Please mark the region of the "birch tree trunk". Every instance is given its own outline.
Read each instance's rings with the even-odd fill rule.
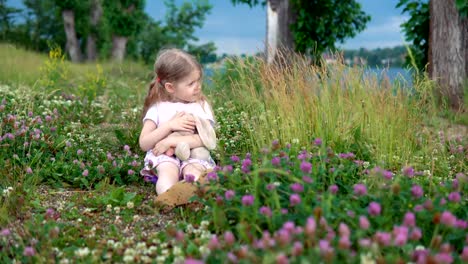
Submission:
[[[430,0],[430,24],[429,47],[429,74],[431,78],[437,82],[439,89],[441,95],[448,98],[451,107],[455,110],[461,110],[465,107],[463,104],[464,83],[468,75],[468,18],[461,18],[458,10],[455,5],[455,0]]]
[[[64,23],[64,27],[66,35],[66,50],[69,54],[72,62],[80,62],[82,57],[75,29],[75,23],[74,14],[73,10],[63,10],[62,15]]]
[[[287,0],[267,0],[267,26],[266,47],[265,49],[267,62],[272,63],[276,58],[280,50],[281,51],[292,51],[294,48],[294,40],[290,28],[290,24],[294,22],[294,16],[292,8],[292,4]]]
[[[102,10],[101,1],[99,0],[93,0],[90,15],[90,21],[91,31],[87,39],[87,49],[86,47],[87,55],[87,60],[90,61],[95,61],[97,58],[97,53],[96,36],[95,32],[97,31],[97,26],[102,15]]]
[[[112,50],[112,58],[116,61],[121,62],[125,56],[126,46],[127,40],[128,42],[128,37],[126,37],[114,35],[113,37]]]

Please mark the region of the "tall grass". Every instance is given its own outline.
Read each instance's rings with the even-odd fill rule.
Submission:
[[[387,167],[407,162],[419,147],[415,137],[420,127],[420,117],[422,112],[432,111],[425,100],[431,84],[426,81],[415,82],[415,88],[405,87],[399,83],[391,84],[388,79],[366,74],[363,67],[349,67],[341,63],[318,66],[311,65],[307,58],[293,54],[287,54],[290,63],[284,64],[268,65],[260,58],[248,60],[228,60],[226,74],[231,76],[230,81],[218,85],[223,86],[224,100],[234,100],[240,112],[245,111],[247,118],[243,124],[254,153],[260,150],[276,139],[283,143],[297,143],[302,146],[309,144],[316,138],[321,138],[336,150],[355,152],[361,158],[383,161]]]

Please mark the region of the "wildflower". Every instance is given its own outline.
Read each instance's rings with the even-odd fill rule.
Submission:
[[[225,198],[226,200],[230,200],[235,196],[235,192],[232,190],[227,190],[225,193]]]
[[[120,207],[117,206],[115,207],[114,208],[115,213],[119,214],[120,212]]]
[[[448,195],[448,199],[449,201],[457,203],[458,202],[461,200],[461,196],[459,192],[452,192]]]
[[[445,225],[450,227],[454,227],[456,223],[457,219],[456,218],[452,213],[448,211],[444,211],[441,215],[440,220],[441,223]]]
[[[226,244],[230,246],[230,245],[234,244],[235,240],[235,237],[231,231],[226,231],[224,234],[224,240]]]
[[[405,226],[410,227],[414,227],[416,225],[415,220],[416,222],[415,218],[415,214],[411,212],[407,212],[404,217],[403,224]]]
[[[292,191],[296,193],[300,193],[304,191],[304,187],[300,184],[298,183],[294,183],[293,185],[292,183],[290,187]]]
[[[82,176],[86,177],[87,175],[88,177],[89,173],[88,169],[85,169],[82,174]]]
[[[391,234],[386,232],[377,232],[375,235],[377,241],[382,245],[386,246],[390,245],[391,238]]]
[[[26,173],[28,174],[32,174],[33,172],[31,168],[29,167],[26,168]]]
[[[468,222],[461,219],[457,219],[455,226],[460,229],[466,229],[468,226]]]
[[[337,185],[335,183],[333,186],[332,184],[329,188],[330,193],[335,194],[337,193],[339,189]]]
[[[213,235],[208,243],[207,247],[211,250],[219,249],[220,247],[220,245],[217,235]]]
[[[303,176],[302,179],[305,183],[312,183],[313,181],[311,177],[307,176]]]
[[[414,168],[410,166],[407,166],[402,169],[402,171],[403,175],[409,178],[415,177],[414,176],[415,172]]]
[[[186,174],[185,177],[185,181],[189,183],[193,183],[195,180],[195,176],[191,174]]]
[[[327,255],[333,252],[333,248],[330,245],[329,241],[325,240],[320,240],[319,243],[319,248],[321,253],[325,255]]]
[[[341,222],[339,225],[339,232],[340,236],[345,236],[349,237],[351,233],[350,234],[350,230],[349,228],[346,224]]]
[[[364,247],[370,247],[371,245],[371,240],[367,238],[362,238],[364,239],[360,239],[358,243],[359,243],[359,246]]]
[[[434,256],[436,263],[446,263],[448,264],[453,263],[453,258],[450,253],[444,252],[440,252]]]
[[[413,185],[411,189],[411,194],[412,194],[414,198],[418,198],[422,197],[424,192],[423,191],[422,187],[418,185]]]
[[[303,246],[301,242],[297,241],[295,242],[294,242],[292,250],[292,255],[295,256],[300,256],[302,254],[303,250]]]
[[[359,222],[360,228],[366,230],[370,227],[370,223],[366,216],[360,216],[359,218]]]
[[[308,162],[304,161],[302,161],[300,165],[301,172],[302,170],[305,173],[310,173],[312,169],[312,164]]]
[[[26,246],[23,252],[23,255],[26,256],[34,256],[36,253],[35,249],[33,247],[29,246],[27,248]]]
[[[107,212],[111,212],[112,210],[112,205],[111,204],[107,204],[106,209]]]
[[[290,196],[290,204],[291,206],[295,206],[301,203],[301,199],[299,195],[297,194],[293,194],[291,195]]]
[[[6,228],[2,229],[0,232],[0,236],[9,236],[11,233],[10,229]]]
[[[242,204],[245,206],[251,206],[253,204],[254,200],[254,196],[250,195],[244,195],[242,198]]]
[[[129,202],[128,201],[126,205],[128,209],[130,209],[134,208],[134,203],[130,201]]]
[[[280,157],[273,157],[271,161],[271,163],[273,166],[277,166],[279,165],[281,160]]]
[[[368,210],[369,214],[373,216],[376,216],[380,214],[381,212],[381,207],[379,203],[375,202],[371,202],[369,205]]]
[[[316,227],[317,227],[315,219],[313,217],[309,217],[306,222],[305,231],[306,234],[311,236],[314,235],[315,231],[316,231]]]
[[[272,213],[271,209],[267,206],[263,206],[259,209],[259,213],[266,216],[267,217],[271,217]]]
[[[77,155],[81,155],[83,152],[83,150],[82,149],[78,149],[77,151]]]
[[[232,162],[236,163],[240,161],[240,158],[238,156],[234,155],[232,155],[230,159],[231,159]]]
[[[408,228],[404,226],[395,226],[393,232],[395,237],[394,241],[395,245],[400,246],[402,246],[406,244],[407,243],[408,235]]]
[[[283,253],[281,253],[277,255],[276,258],[276,263],[279,264],[288,264],[289,262],[288,257]]]
[[[420,239],[421,239],[422,235],[422,232],[420,228],[414,227],[416,228],[413,228],[409,236],[410,239],[416,241]]]
[[[208,173],[207,174],[207,179],[210,181],[216,181],[218,180],[218,176],[216,172],[212,171]]]
[[[468,246],[464,246],[463,250],[460,256],[461,260],[466,261],[464,262],[468,262]]]
[[[367,189],[365,185],[363,184],[355,184],[354,187],[354,194],[358,196],[362,196],[367,194]]]
[[[318,138],[317,137],[314,141],[314,145],[319,146],[323,145],[322,144],[322,139]]]
[[[123,149],[128,152],[129,150],[130,152],[130,147],[128,145],[124,145]]]
[[[136,173],[131,169],[129,169],[127,173],[129,174],[127,175],[133,175]]]

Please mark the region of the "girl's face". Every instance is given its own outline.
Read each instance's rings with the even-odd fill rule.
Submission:
[[[168,90],[174,97],[177,101],[184,102],[194,102],[200,99],[201,93],[201,75],[199,71],[195,70],[185,78],[179,81],[173,83],[172,89]]]

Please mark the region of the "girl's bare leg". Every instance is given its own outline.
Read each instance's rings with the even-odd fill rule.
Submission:
[[[160,164],[157,167],[158,180],[156,184],[156,191],[158,195],[159,195],[165,192],[175,184],[179,181],[179,168],[174,164],[170,162],[164,162]]]
[[[186,165],[183,170],[183,174],[185,178],[185,175],[190,174],[194,176],[196,178],[194,179],[196,182],[205,171],[206,170],[205,167],[200,164],[196,163],[193,163]]]

